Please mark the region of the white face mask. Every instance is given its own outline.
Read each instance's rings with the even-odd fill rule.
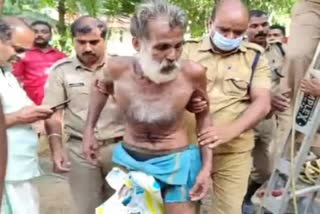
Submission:
[[[147,42],[143,42],[140,50],[137,56],[144,75],[145,76],[152,81],[157,84],[168,82],[174,80],[177,76],[180,70],[180,63],[177,61],[172,63],[167,61],[168,60],[164,60],[160,63],[153,59],[151,53],[150,47],[148,46]]]
[[[225,51],[229,51],[237,49],[240,45],[243,39],[243,36],[237,37],[239,38],[231,39],[227,38],[223,36],[223,35],[216,31],[215,31],[213,35],[212,37],[211,35],[211,39],[215,46],[221,50]]]

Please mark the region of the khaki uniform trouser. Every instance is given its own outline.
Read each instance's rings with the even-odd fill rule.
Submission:
[[[299,1],[295,6],[292,13],[292,18],[291,22],[290,35],[286,57],[287,57],[284,63],[283,70],[284,74],[288,76],[289,84],[293,91],[295,97],[296,94],[301,81],[304,77],[311,62],[317,46],[320,40],[320,4],[314,3],[307,1]]]
[[[257,183],[263,184],[269,177],[272,171],[272,165],[274,157],[271,151],[273,145],[275,141],[276,133],[276,122],[275,117],[261,121],[254,129],[255,133],[255,146],[252,152],[253,160],[253,169],[251,173],[251,179]]]
[[[241,214],[241,210],[243,199],[245,195],[247,190],[248,180],[252,166],[252,162],[251,151],[241,153],[219,154],[213,155],[212,191],[212,197],[211,201],[212,203],[211,210],[207,213],[222,214]]]
[[[112,153],[115,143],[113,142],[111,143],[107,141],[102,145],[100,146],[98,154],[98,159],[101,165],[102,166],[95,166],[90,163],[83,157],[82,152],[82,141],[79,139],[75,139],[71,137],[68,141],[67,144],[69,151],[69,156],[71,164],[71,169],[69,173],[69,183],[71,188],[71,192],[73,197],[75,206],[76,214],[95,214],[95,208],[102,204],[105,200],[113,194],[113,190],[109,187],[105,180],[105,177],[110,170],[111,170],[113,166],[112,161]]]

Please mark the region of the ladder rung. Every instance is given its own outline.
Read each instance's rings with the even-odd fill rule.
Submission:
[[[305,135],[307,134],[308,130],[308,129],[297,126],[295,128],[296,133],[297,132],[299,132]]]
[[[302,189],[296,191],[295,194],[297,197],[303,196],[305,194],[318,191],[320,190],[320,185],[318,185],[314,186],[306,187]],[[291,193],[291,197],[290,195],[291,199],[293,197]]]

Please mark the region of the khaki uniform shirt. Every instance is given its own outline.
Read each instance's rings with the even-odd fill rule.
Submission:
[[[281,83],[285,75],[282,72],[282,68],[284,61],[285,56],[283,52],[285,52],[285,48],[283,44],[279,43],[275,43],[273,44],[269,44],[265,50],[265,54],[267,58],[269,66],[271,70],[272,76],[272,89],[274,89],[279,86],[281,80]],[[282,52],[281,50],[282,47]]]
[[[84,127],[87,116],[89,103],[90,99],[89,96],[91,89],[91,85],[97,77],[97,75],[102,75],[102,70],[103,64],[98,67],[96,71],[92,71],[81,64],[77,57],[70,57],[60,61],[52,67],[49,75],[48,86],[47,86],[44,100],[44,104],[51,106],[57,105],[65,100],[70,99],[70,102],[66,105],[64,115],[65,131],[67,135],[82,138],[83,136]],[[124,131],[124,122],[121,113],[114,100],[110,97],[106,105],[101,114],[95,130],[95,134],[98,140],[105,140],[122,136]]]
[[[227,55],[219,54],[212,50],[212,46],[208,37],[200,41],[187,43],[184,48],[184,58],[192,60],[201,64],[207,68],[207,88],[210,104],[210,112],[214,122],[218,126],[221,124],[229,124],[241,116],[250,104],[249,88],[251,84],[251,88],[262,88],[271,89],[271,73],[264,55],[261,55],[258,63],[251,83],[250,82],[250,77],[252,73],[251,67],[257,52],[264,52],[261,47],[251,43],[243,42],[238,50]],[[245,132],[235,139],[230,142],[220,146],[213,153],[226,153],[243,152],[251,150],[254,146],[253,133],[251,130]]]

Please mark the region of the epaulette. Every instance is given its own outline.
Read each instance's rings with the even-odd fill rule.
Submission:
[[[56,69],[57,68],[58,68],[63,65],[67,64],[72,63],[72,57],[68,57],[61,59],[54,63],[50,68],[51,71]]]
[[[265,51],[263,47],[254,43],[249,42],[245,41],[244,43],[243,41],[243,44],[246,48],[251,49],[255,51],[257,51],[261,53],[264,53]]]

